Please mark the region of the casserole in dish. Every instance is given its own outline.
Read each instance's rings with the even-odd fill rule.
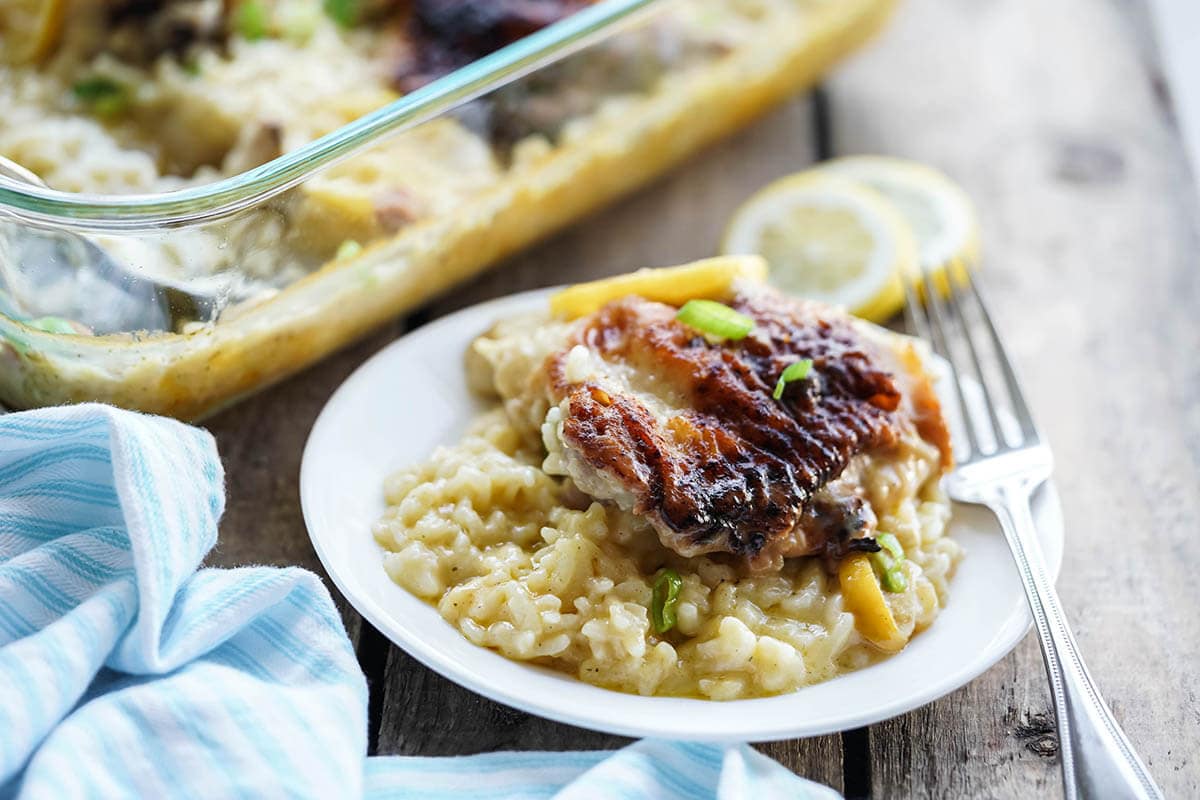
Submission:
[[[21,29],[9,10],[0,71],[0,154],[34,171],[51,189],[0,183],[0,249],[6,301],[0,321],[0,400],[17,407],[95,400],[192,419],[296,370],[496,261],[643,183],[808,84],[883,21],[891,0],[725,0],[491,3],[455,1],[333,3],[308,0],[274,3],[197,0],[91,3],[34,1]],[[89,254],[98,249],[119,268],[92,276],[44,229],[81,231]],[[124,302],[158,304],[154,325],[142,314],[99,313]]]

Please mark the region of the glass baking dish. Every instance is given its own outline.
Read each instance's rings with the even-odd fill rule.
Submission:
[[[264,15],[283,8],[243,0],[242,40],[207,53],[198,68],[176,53],[153,67],[153,81],[120,86],[110,73],[132,80],[106,55],[88,64],[101,72],[69,86],[76,116],[10,102],[0,120],[0,155],[50,177],[50,189],[16,165],[0,163],[0,403],[23,407],[95,400],[191,420],[291,373],[646,181],[815,80],[828,66],[875,30],[889,13],[893,0],[610,0],[581,6],[573,13],[398,96],[375,90],[351,68],[313,72],[319,80],[345,82],[304,115],[284,108],[299,129],[336,111],[353,119],[318,136],[305,128],[294,143],[289,125],[239,122],[278,97],[252,97],[261,84],[194,110],[192,97],[216,87],[246,53],[274,46]],[[29,61],[0,67],[0,104],[27,96],[51,68]],[[154,155],[153,192],[139,191],[131,142]],[[373,31],[336,30],[324,35],[330,43],[363,41],[366,52],[381,53]],[[226,139],[213,149],[224,161],[192,156],[216,131]],[[288,42],[298,70],[322,54]],[[109,155],[76,130],[121,142]],[[440,0],[442,6],[472,7],[471,1]]]

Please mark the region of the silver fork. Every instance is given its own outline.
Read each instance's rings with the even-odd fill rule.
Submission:
[[[1050,577],[1038,540],[1030,506],[1033,493],[1052,473],[1052,457],[1033,420],[974,276],[960,263],[946,270],[945,297],[921,274],[906,282],[909,329],[926,340],[949,362],[967,441],[959,444],[959,463],[944,485],[955,501],[988,506],[998,518],[1015,560],[1038,633],[1055,706],[1065,797],[1069,800],[1080,798],[1162,798],[1161,792],[1106,705],[1085,666]],[[1001,392],[990,389],[985,368],[987,349],[999,367]],[[965,385],[963,363],[971,373]],[[1007,412],[1000,404],[1007,397]]]

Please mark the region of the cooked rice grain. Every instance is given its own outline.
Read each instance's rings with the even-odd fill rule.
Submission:
[[[385,486],[388,509],[374,530],[388,573],[399,585],[430,602],[472,642],[514,659],[550,666],[596,685],[644,695],[695,696],[723,700],[783,693],[868,665],[881,656],[856,633],[853,616],[845,610],[837,582],[816,559],[790,559],[779,574],[748,575],[715,557],[682,558],[661,545],[654,531],[637,517],[586,499],[571,485],[542,470],[537,452],[498,409],[483,416],[461,444],[439,449],[428,462],[390,475]],[[876,504],[880,532],[891,531],[904,543],[909,560],[909,590],[887,597],[900,627],[908,636],[931,624],[945,600],[948,580],[961,551],[945,534],[949,502],[931,479],[925,453],[874,470],[864,479],[870,494],[889,505]],[[663,567],[674,567],[683,578],[675,629],[661,636],[654,632],[649,611],[655,574]]]

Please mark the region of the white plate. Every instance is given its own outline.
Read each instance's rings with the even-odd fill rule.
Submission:
[[[426,459],[436,445],[455,442],[481,405],[466,388],[462,357],[469,343],[499,318],[542,307],[546,292],[530,292],[475,306],[436,321],[389,345],[358,369],[331,398],[315,424],[306,446],[300,475],[303,512],[317,554],[336,586],[362,616],[408,653],[451,680],[503,704],[566,723],[629,736],[703,740],[767,740],[818,735],[874,723],[922,706],[966,684],[1008,653],[1030,628],[1030,617],[1012,560],[997,524],[988,511],[963,505],[955,508],[950,532],[967,550],[952,583],[948,607],[904,651],[873,666],[783,696],[723,702],[681,698],[644,697],[598,688],[554,671],[517,662],[470,643],[433,608],[390,581],[382,566],[382,551],[371,536],[371,526],[383,512],[382,480],[397,468]],[[1035,500],[1034,515],[1052,574],[1057,574],[1064,545],[1061,512],[1053,485],[1046,485]]]

